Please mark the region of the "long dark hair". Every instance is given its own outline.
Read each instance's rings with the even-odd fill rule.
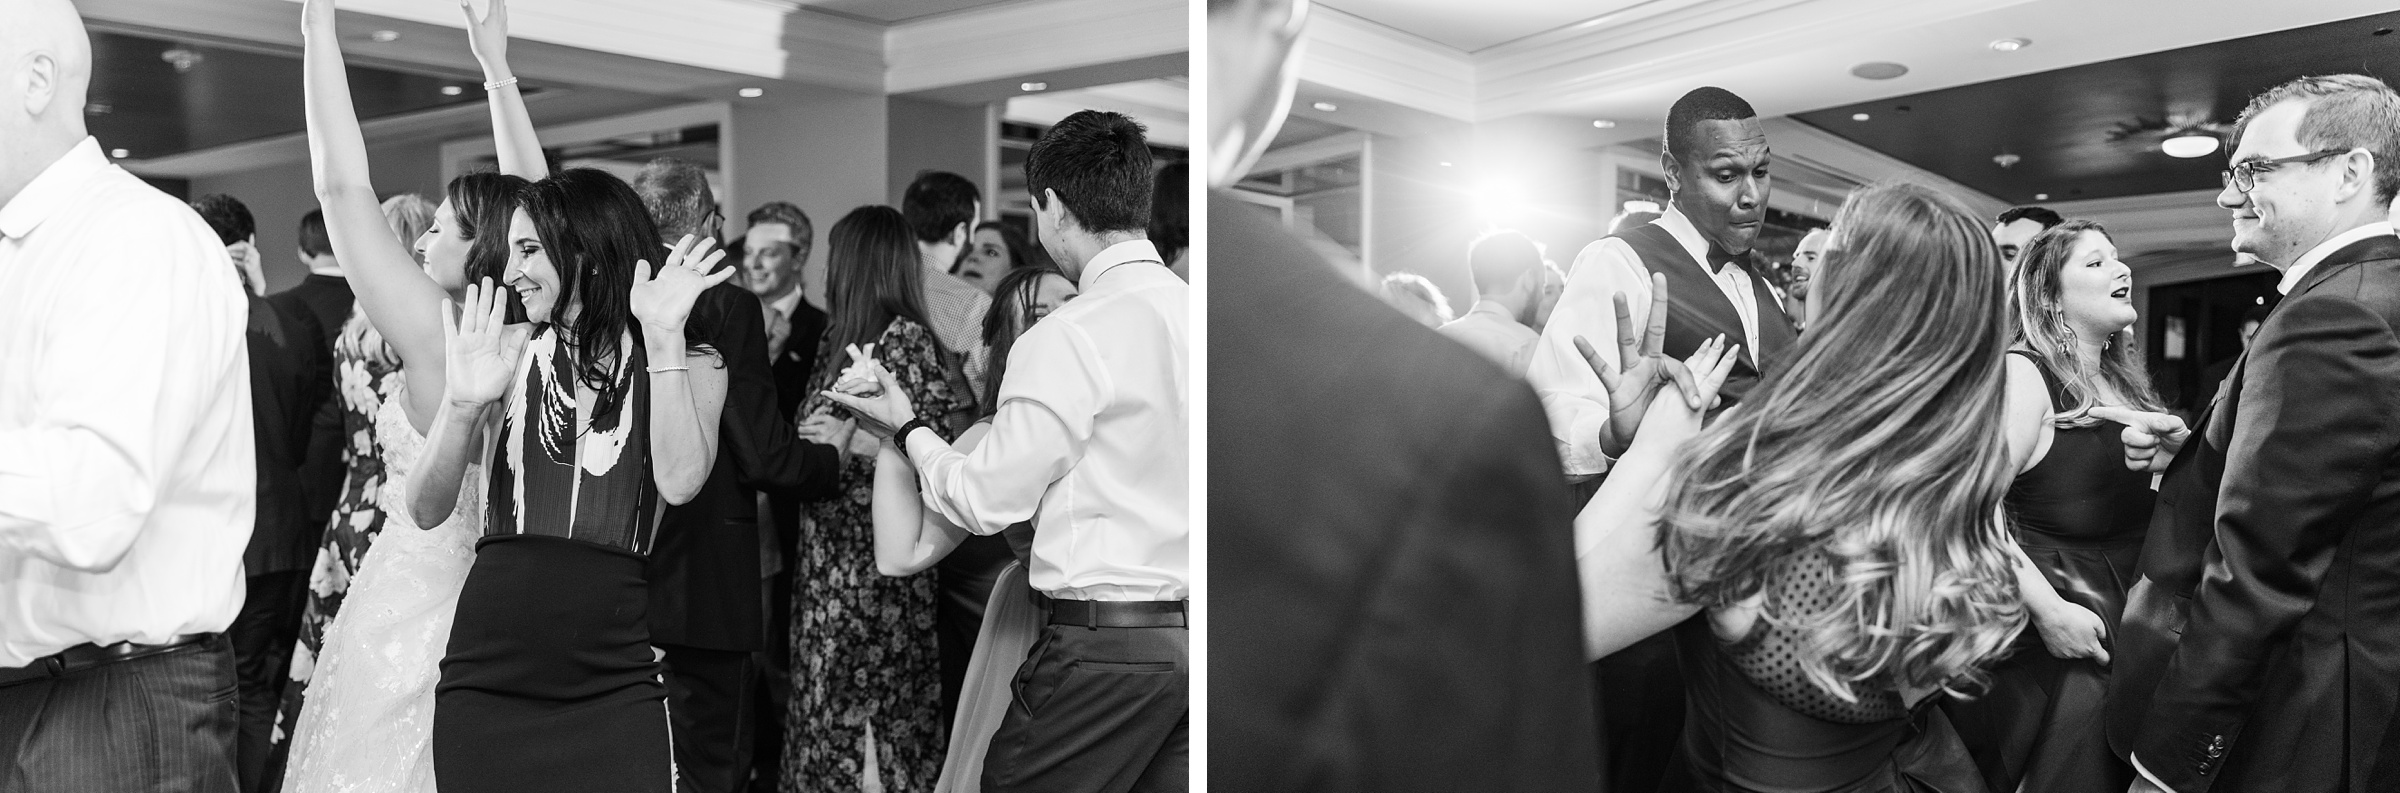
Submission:
[[[990,362],[986,371],[983,392],[989,397],[981,403],[980,417],[989,417],[995,414],[1008,356],[1015,340],[1030,328],[1041,277],[1047,276],[1065,277],[1061,271],[1047,265],[1012,269],[997,282],[992,297],[993,301],[984,321],[983,338],[990,350]]]
[[[446,186],[445,197],[453,206],[453,223],[459,236],[471,242],[463,270],[466,283],[475,284],[488,277],[495,284],[504,283],[508,254],[506,232],[517,204],[517,195],[531,184],[521,177],[492,172],[459,175]],[[504,290],[508,304],[507,322],[524,323],[525,311],[513,290]]]
[[[975,231],[993,230],[1000,234],[1009,252],[1010,271],[1031,267],[1054,267],[1045,251],[1031,242],[1025,235],[1014,226],[1002,221],[987,221],[977,227]],[[957,268],[953,266],[952,270],[954,275]]]
[[[581,295],[580,310],[566,339],[577,347],[579,382],[595,391],[594,416],[611,415],[622,395],[617,384],[620,339],[629,331],[636,345],[643,343],[639,323],[631,316],[629,295],[637,262],[650,261],[653,273],[667,252],[642,200],[627,184],[603,170],[573,167],[523,188],[518,203],[531,219],[562,284],[550,324],[559,325],[558,316]],[[701,309],[709,300],[697,303],[685,329],[687,346],[700,350],[713,341],[722,318]]]
[[[875,343],[894,318],[905,318],[931,329],[922,299],[922,266],[908,223],[899,211],[888,206],[870,205],[856,208],[839,220],[828,233],[827,299],[831,309],[831,327],[826,342],[838,361],[847,345]]]
[[[1884,183],[1854,192],[1834,219],[1835,244],[1811,299],[1823,301],[1824,315],[1801,339],[1787,366],[1769,371],[1738,410],[1700,432],[1675,463],[1659,525],[1659,541],[1675,596],[1688,603],[1724,607],[1767,589],[1807,556],[1830,562],[1837,580],[1827,605],[1814,611],[1770,610],[1763,619],[1810,638],[1799,668],[1817,687],[1852,702],[1857,684],[1888,679],[1894,687],[1971,687],[1981,679],[1979,665],[2003,653],[2027,620],[1997,515],[2012,478],[2002,432],[2006,300],[2000,256],[1982,222],[1947,195],[1916,185]]]

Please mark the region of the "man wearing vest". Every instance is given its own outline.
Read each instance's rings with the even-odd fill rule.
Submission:
[[[1579,336],[1613,368],[1620,352],[1613,298],[1622,293],[1634,327],[1648,325],[1654,279],[1665,284],[1670,297],[1663,352],[1678,360],[1689,356],[1704,342],[1719,335],[1739,347],[1739,359],[1723,387],[1721,409],[1737,403],[1766,368],[1791,348],[1798,334],[1763,280],[1748,272],[1747,261],[1763,221],[1770,189],[1768,141],[1749,103],[1721,88],[1701,87],[1678,99],[1667,114],[1662,165],[1672,202],[1662,218],[1591,243],[1578,255],[1568,284],[1534,350],[1526,377],[1542,402],[1568,478],[1583,485],[1578,494],[1587,499],[1614,456],[1630,444],[1630,433],[1611,427],[1611,395],[1574,344]],[[1671,630],[1595,664],[1604,769],[1611,790],[1655,790],[1679,739],[1684,703]]]

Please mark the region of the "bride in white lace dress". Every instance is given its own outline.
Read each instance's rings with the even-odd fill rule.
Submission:
[[[326,631],[306,699],[296,723],[283,788],[286,793],[432,793],[435,789],[431,740],[435,692],[458,601],[484,518],[481,493],[464,492],[450,518],[431,530],[414,530],[404,490],[446,389],[445,321],[454,317],[469,282],[498,280],[506,262],[506,246],[474,243],[480,232],[505,234],[516,191],[543,174],[544,161],[505,61],[505,8],[496,0],[481,20],[468,11],[469,40],[495,89],[489,92],[494,118],[508,120],[497,129],[502,174],[471,173],[450,181],[430,228],[409,247],[389,232],[377,200],[337,38],[333,0],[306,0],[303,10],[305,104],[316,189],[332,247],[355,294],[358,306],[399,359],[402,385],[375,416],[384,468],[386,525],[351,585],[345,604]]]
[[[473,559],[484,505],[476,493],[463,494],[457,511],[437,528],[418,532],[407,519],[404,487],[425,439],[406,419],[402,398],[384,401],[376,419],[387,476],[383,503],[392,519],[352,585],[345,607],[327,629],[310,696],[296,726],[285,790],[297,792],[435,791],[430,737],[436,684],[462,582]]]

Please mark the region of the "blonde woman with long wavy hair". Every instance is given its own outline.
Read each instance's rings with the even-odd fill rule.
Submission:
[[[2028,620],[2019,591],[2020,559],[1999,518],[2017,442],[2004,430],[2004,351],[2009,340],[2002,262],[1980,223],[1953,199],[1921,186],[1894,184],[1861,188],[1842,206],[1809,306],[1809,329],[1788,361],[1706,429],[1678,389],[1664,389],[1648,407],[1632,445],[1575,525],[1590,657],[1597,658],[1656,631],[1675,628],[1689,693],[1681,762],[1701,790],[1764,791],[1983,790],[1975,770],[1935,701],[1981,688],[1985,666],[2005,652]],[[1712,395],[1718,349],[1704,347],[1688,364],[1704,397]]]

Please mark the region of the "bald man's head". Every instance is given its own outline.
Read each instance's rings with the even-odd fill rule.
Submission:
[[[0,18],[10,22],[0,26],[0,205],[85,137],[84,109],[91,72],[91,51],[88,35],[74,6],[67,0],[0,0]]]

